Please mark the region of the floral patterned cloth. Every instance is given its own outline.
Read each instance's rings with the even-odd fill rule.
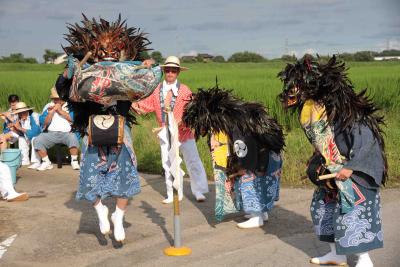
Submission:
[[[332,173],[337,172],[343,168],[344,161],[347,160],[340,153],[335,141],[335,137],[333,129],[328,123],[325,107],[312,100],[307,100],[304,104],[300,116],[300,122],[308,139],[315,148],[324,158],[327,169]],[[353,183],[351,179],[348,179],[344,181],[334,181],[339,189],[339,199],[341,206],[341,211],[346,213],[352,210],[354,206],[354,200]]]
[[[78,68],[76,60],[70,59],[74,61],[70,65],[74,72],[70,95],[71,101],[78,102],[92,101],[107,106],[113,105],[118,100],[137,101],[150,95],[160,82],[162,75],[161,68],[157,66],[150,69],[144,68],[138,68],[138,65],[142,63],[138,61],[112,62],[101,62],[91,65],[84,69]]]
[[[98,197],[102,199],[113,196],[124,198],[130,198],[140,192],[140,182],[137,170],[136,156],[133,150],[129,127],[125,126],[124,133],[124,144],[119,147],[107,147],[89,146],[87,143],[87,137],[83,138],[82,152],[81,157],[81,165],[79,185],[78,191],[76,195],[76,200],[85,199],[94,203]]]

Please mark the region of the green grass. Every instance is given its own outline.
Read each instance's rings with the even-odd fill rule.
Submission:
[[[213,87],[217,76],[219,86],[228,89],[234,89],[235,94],[248,100],[261,102],[267,106],[271,112],[286,129],[286,148],[284,154],[283,183],[294,185],[300,185],[306,183],[299,180],[304,174],[306,161],[312,152],[312,147],[308,142],[299,126],[296,115],[285,114],[277,101],[277,96],[281,90],[281,83],[276,77],[277,73],[284,67],[284,62],[255,63],[226,63],[186,64],[191,70],[181,73],[180,81],[186,84],[195,91],[200,87]],[[386,117],[387,126],[385,130],[386,134],[386,149],[389,161],[390,186],[400,184],[400,168],[398,164],[400,160],[400,62],[349,62],[349,75],[357,90],[368,87],[368,93],[373,97],[376,104],[382,108],[382,112]],[[6,110],[7,96],[12,93],[20,95],[22,100],[33,106],[39,111],[48,101],[49,92],[63,66],[22,64],[0,64],[0,110]],[[140,124],[132,129],[135,149],[138,159],[138,166],[141,171],[152,172],[156,173],[161,171],[160,155],[157,138],[151,132],[151,128],[157,125],[153,116],[147,116],[139,119]],[[212,176],[210,155],[205,140],[199,140],[198,144],[199,152],[209,176]]]

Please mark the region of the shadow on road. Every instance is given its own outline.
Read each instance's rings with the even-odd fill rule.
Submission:
[[[152,223],[158,225],[162,231],[166,239],[170,244],[172,247],[173,243],[173,238],[166,228],[166,225],[165,218],[161,216],[161,214],[157,212],[155,208],[145,201],[141,201],[141,205],[140,208],[143,209],[147,217],[151,219]]]
[[[263,227],[265,234],[269,234],[277,236],[280,240],[295,248],[302,251],[310,257],[315,257],[315,248],[309,245],[304,244],[304,238],[292,238],[295,236],[301,234],[313,234],[314,232],[312,223],[309,219],[302,215],[298,214],[294,211],[288,210],[278,205],[276,205],[269,214],[269,220]],[[310,240],[309,244],[310,244],[315,240]]]
[[[197,202],[191,191],[189,178],[185,177],[183,183],[183,193],[186,199],[190,201],[203,215],[207,222],[211,227],[215,227],[217,223],[214,216],[215,194],[215,187],[211,184],[209,187],[210,192],[204,195],[208,198],[203,202]],[[147,181],[148,184],[152,189],[160,194],[160,202],[166,195],[166,188],[165,181],[164,177],[160,176],[155,182],[154,179]]]
[[[82,200],[83,201],[77,201],[75,198],[76,192],[72,193],[70,198],[65,204],[66,207],[73,210],[81,212],[80,223],[77,231],[75,232],[78,234],[88,234],[96,236],[98,242],[101,246],[105,246],[109,243],[105,236],[101,233],[99,228],[97,215],[95,210],[90,202]],[[109,211],[109,220],[112,213],[115,209],[116,204],[116,200],[113,198],[109,198],[101,202],[108,207]],[[122,243],[115,241],[112,234],[108,235],[111,240],[114,248],[122,248]],[[131,223],[124,221],[124,227],[125,229],[131,226]],[[112,226],[111,219],[110,221]]]
[[[310,244],[316,240],[310,240],[309,244],[304,245],[304,238],[294,238],[292,237],[298,234],[313,234],[314,232],[312,222],[305,216],[284,208],[278,205],[276,205],[269,214],[269,220],[263,227],[265,234],[269,234],[277,236],[280,240],[297,249],[302,251],[310,257],[314,257],[319,255],[314,255],[316,249]],[[218,223],[215,218],[215,187],[212,183],[208,186],[210,191],[207,195],[207,201],[198,203],[191,192],[189,179],[185,178],[183,191],[185,198],[191,202],[202,214],[211,227],[215,227]],[[155,209],[146,202],[142,201],[142,207],[145,211],[148,217],[152,219],[152,222],[158,225],[162,230],[166,238],[171,244],[172,238],[165,228],[165,221]],[[166,193],[165,182],[160,176],[160,180],[154,181],[148,181],[148,185],[160,194],[160,202]],[[240,213],[229,214],[221,223],[229,221],[242,222],[245,220],[243,213],[239,212]]]

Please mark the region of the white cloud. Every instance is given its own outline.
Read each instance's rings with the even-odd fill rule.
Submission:
[[[192,50],[188,52],[183,52],[179,54],[179,57],[186,56],[197,56],[198,54],[199,53],[195,50]]]
[[[381,51],[389,49],[396,49],[400,50],[400,39],[390,39],[385,42],[381,42],[376,45],[377,49],[379,49]]]
[[[303,53],[304,54],[316,55],[316,53],[314,49],[310,48],[306,49],[305,49]]]
[[[297,57],[298,56],[298,52],[296,50],[292,50],[288,52],[289,55],[293,55]]]

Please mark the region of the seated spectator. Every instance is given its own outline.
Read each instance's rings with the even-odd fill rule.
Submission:
[[[28,199],[29,197],[27,193],[25,192],[21,193],[17,193],[14,188],[12,183],[11,174],[10,170],[8,166],[2,162],[0,162],[0,193],[2,198],[8,201],[24,201]]]
[[[79,142],[77,137],[71,130],[71,126],[73,119],[73,112],[69,112],[67,105],[58,95],[54,86],[51,90],[51,96],[52,102],[46,105],[43,110],[42,114],[40,117],[40,122],[43,132],[33,140],[33,146],[39,157],[37,160],[30,168],[35,168],[40,171],[48,170],[54,168],[48,156],[47,150],[57,144],[63,144],[68,146],[71,154],[71,165],[73,169],[77,170],[80,168],[78,160],[78,152]],[[40,163],[40,158],[43,162]]]
[[[14,115],[11,113],[15,110],[15,106],[19,101],[19,97],[16,95],[9,95],[8,98],[9,107],[8,111],[4,112],[0,114],[0,118],[4,120],[5,121],[3,127],[3,132],[0,136],[0,151],[2,151],[7,148],[7,143],[13,144],[18,141],[19,135],[18,133],[13,131],[11,128],[12,124],[16,122],[18,118],[18,115]]]
[[[18,116],[18,120],[10,126],[12,129],[12,131],[17,133],[19,137],[18,138],[18,145],[22,155],[22,165],[30,165],[29,154],[29,147],[32,139],[40,134],[41,130],[39,122],[39,115],[35,112],[33,112],[33,108],[28,107],[24,102],[18,102],[15,106],[15,110],[11,113]],[[31,152],[34,153],[34,151]]]

